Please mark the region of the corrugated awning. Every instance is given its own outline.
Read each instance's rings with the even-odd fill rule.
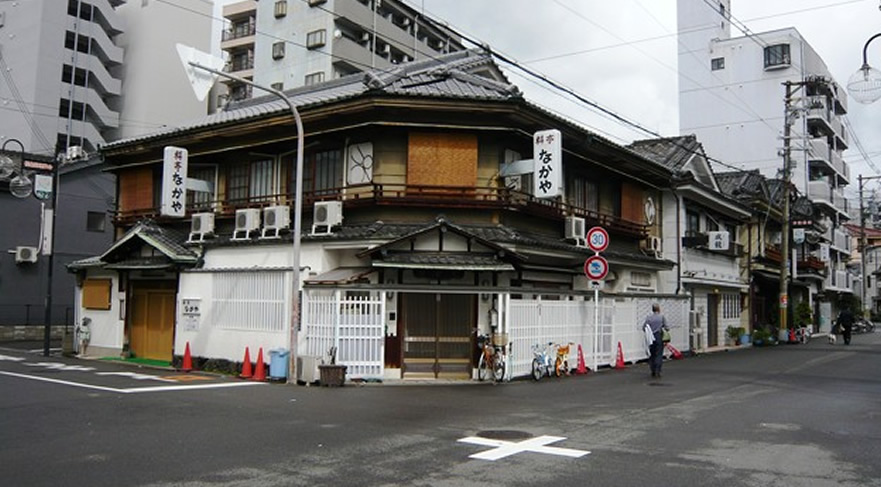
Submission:
[[[334,269],[316,276],[305,279],[305,284],[344,284],[356,282],[374,271],[374,269],[367,267],[343,267]]]

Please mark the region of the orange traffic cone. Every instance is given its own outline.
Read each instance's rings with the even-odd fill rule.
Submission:
[[[181,370],[185,372],[190,372],[193,368],[189,342],[186,343],[185,353],[183,359],[182,368]]]
[[[616,369],[621,369],[625,368],[626,365],[624,360],[623,351],[622,345],[620,341],[618,343],[618,347],[617,358],[615,366]]]
[[[586,366],[581,344],[579,344],[578,347],[577,365],[576,374],[582,375],[588,373],[588,370]]]
[[[249,352],[249,348],[247,346],[246,349],[243,361],[242,370],[241,374],[238,377],[246,379],[252,377],[252,369]]]
[[[259,349],[258,356],[255,369],[253,376],[251,380],[255,381],[264,382],[266,381],[266,374],[263,357],[263,350],[261,346]]]

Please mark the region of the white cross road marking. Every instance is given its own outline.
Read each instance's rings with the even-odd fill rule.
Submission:
[[[92,367],[81,366],[77,365],[67,365],[62,363],[50,362],[37,362],[35,363],[24,363],[23,365],[30,367],[42,367],[53,370],[68,371],[79,371],[84,372],[93,371],[96,369]]]
[[[95,375],[104,376],[118,376],[127,377],[131,378],[135,380],[154,380],[164,382],[176,383],[176,381],[171,379],[167,379],[160,377],[150,375],[146,374],[142,374],[130,372],[99,372]]]
[[[20,362],[25,360],[24,358],[5,355],[0,355],[0,361],[9,361]]]
[[[478,437],[468,437],[457,440],[460,442],[495,448],[471,455],[470,458],[493,461],[523,452],[529,452],[540,453],[577,458],[590,454],[589,451],[546,446],[546,445],[567,439],[564,437],[544,435],[518,442],[514,442]]]
[[[105,391],[122,394],[128,394],[154,392],[179,391],[199,389],[227,388],[248,386],[265,385],[265,383],[259,382],[239,382],[186,385],[145,387],[126,389],[121,389],[62,380],[45,377],[40,377],[3,371],[0,371],[0,375],[3,375],[27,379],[53,383],[71,386]]]

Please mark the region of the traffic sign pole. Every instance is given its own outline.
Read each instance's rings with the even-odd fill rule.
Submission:
[[[600,350],[599,339],[599,287],[607,275],[609,270],[608,261],[598,254],[607,248],[609,244],[609,234],[604,228],[596,226],[587,231],[586,238],[589,248],[595,252],[594,256],[590,257],[585,261],[584,270],[587,277],[597,284],[593,286],[594,288],[594,337],[592,346],[593,358],[593,370],[596,372],[598,365],[598,355]]]

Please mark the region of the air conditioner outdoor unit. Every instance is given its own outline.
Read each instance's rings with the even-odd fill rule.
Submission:
[[[214,234],[215,224],[215,217],[214,213],[198,213],[192,215],[191,230],[187,242],[202,242],[206,236],[210,236]]]
[[[371,33],[367,32],[363,32],[365,33],[362,33],[361,40],[362,42],[366,42],[370,41],[371,37]]]
[[[72,161],[77,160],[83,159],[86,155],[82,146],[71,146],[67,148],[66,155],[67,159]]]
[[[261,238],[279,238],[280,231],[289,228],[290,222],[290,210],[289,206],[280,205],[268,207],[263,210],[263,226]]]
[[[15,250],[15,261],[17,264],[26,263],[33,263],[37,262],[38,254],[38,250],[36,247],[26,246],[18,246]]]
[[[382,52],[385,54],[390,54],[391,50],[391,48],[390,44],[385,44],[383,47]]]
[[[342,210],[342,202],[338,201],[329,201],[325,202],[316,202],[314,208],[313,216],[312,235],[319,234],[317,229],[323,227],[324,231],[319,233],[327,235],[331,233],[333,227],[341,224],[343,219]]]
[[[320,358],[313,356],[299,356],[297,359],[297,381],[309,384],[314,383],[320,380],[319,370]]]
[[[575,240],[577,246],[582,247],[586,246],[586,227],[584,218],[578,217],[567,217],[565,220],[565,238],[571,240]]]
[[[245,240],[250,238],[251,232],[258,230],[260,226],[260,214],[261,210],[256,208],[250,208],[246,209],[240,209],[236,211],[235,229],[233,235],[232,240]]]
[[[644,251],[648,254],[650,254],[657,258],[661,258],[663,254],[662,247],[662,240],[658,237],[654,236],[650,236],[643,241]]]

